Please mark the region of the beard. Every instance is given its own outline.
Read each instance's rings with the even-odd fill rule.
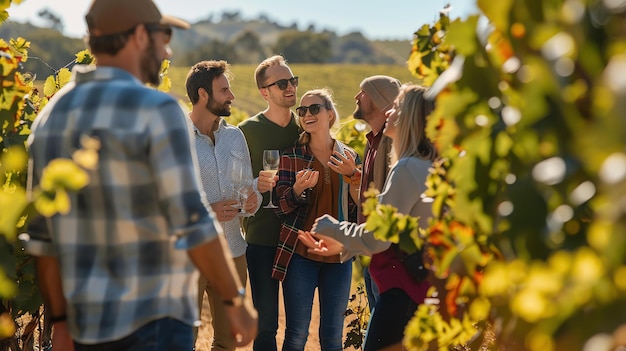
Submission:
[[[148,83],[154,86],[158,86],[161,81],[160,70],[161,72],[161,61],[157,57],[157,52],[156,47],[152,38],[150,36],[149,45],[143,54],[141,58],[141,64],[142,76],[144,77],[145,83]]]
[[[358,105],[353,113],[353,118],[359,120],[363,120],[364,118],[364,114],[361,108],[362,107]]]
[[[231,115],[231,111],[228,107],[229,103],[227,102],[220,104],[212,100],[209,100],[205,106],[205,107],[208,111],[217,116],[229,116]]]

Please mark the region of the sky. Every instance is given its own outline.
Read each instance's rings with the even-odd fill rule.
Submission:
[[[162,13],[179,17],[192,23],[207,18],[212,14],[215,21],[225,11],[239,11],[243,20],[256,18],[261,14],[282,25],[289,25],[296,23],[300,29],[305,29],[312,23],[318,31],[326,29],[343,35],[357,30],[370,39],[411,39],[414,32],[423,24],[433,24],[438,18],[438,14],[448,2],[453,7],[449,14],[451,19],[466,17],[477,12],[475,0],[384,0],[380,1],[366,0],[355,1],[341,0],[318,0],[307,2],[296,0],[225,0],[220,1],[210,0],[154,0]],[[90,4],[91,0],[24,0],[21,4],[11,6],[8,10],[11,20],[22,22],[29,21],[36,25],[46,24],[36,15],[39,11],[46,8],[62,19],[66,36],[83,37],[86,33],[84,18]]]

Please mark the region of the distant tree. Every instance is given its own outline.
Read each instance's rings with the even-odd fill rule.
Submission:
[[[328,35],[308,32],[290,31],[285,31],[279,38],[274,48],[274,52],[282,53],[292,63],[327,63],[331,55],[331,43]]]
[[[182,65],[186,65],[190,66],[202,60],[225,60],[232,63],[240,62],[237,53],[233,46],[218,40],[213,40],[202,46],[200,46],[183,54],[178,62]]]
[[[37,15],[44,20],[48,22],[47,28],[48,27],[54,29],[60,32],[63,32],[64,26],[62,19],[49,9],[47,8],[46,8],[40,11],[39,11]]]
[[[331,58],[331,62],[360,63],[374,63],[379,62],[379,58],[376,53],[370,41],[359,32],[352,32],[335,40],[335,48],[333,57]]]
[[[232,40],[231,44],[238,57],[240,60],[236,63],[257,63],[263,60],[263,58],[267,56],[263,46],[261,45],[259,36],[256,33],[246,29]]]
[[[231,12],[225,11],[222,14],[222,22],[232,22],[241,21],[241,15],[240,11],[235,11]]]

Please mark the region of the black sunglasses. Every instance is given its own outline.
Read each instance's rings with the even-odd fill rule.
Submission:
[[[165,34],[166,43],[169,43],[171,39],[173,32],[172,28],[171,27],[159,24],[144,24],[144,25],[146,29],[149,33],[162,32]]]
[[[311,115],[316,115],[320,112],[320,108],[323,107],[325,108],[325,106],[321,104],[312,104],[309,106],[301,106],[296,108],[296,111],[299,117],[301,117],[301,118],[306,116],[307,110],[310,111]]]
[[[298,86],[298,78],[299,77],[295,76],[288,79],[282,79],[278,80],[275,82],[267,85],[262,88],[268,88],[274,85],[277,85],[280,90],[284,90],[288,88],[288,83],[292,83],[291,84],[294,88]]]

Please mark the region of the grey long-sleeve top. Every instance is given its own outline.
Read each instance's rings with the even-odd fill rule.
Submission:
[[[379,196],[379,203],[392,205],[397,208],[399,213],[406,214],[420,218],[418,224],[420,228],[428,228],[428,218],[432,216],[431,201],[422,197],[422,193],[427,189],[425,184],[432,162],[414,157],[407,157],[399,160],[392,168],[384,186],[383,191]],[[385,241],[377,240],[372,233],[365,230],[365,224],[357,224],[344,221],[340,222],[327,215],[321,218],[314,229],[315,232],[329,236],[342,242],[345,248],[340,260],[345,261],[357,255],[370,255],[387,250],[392,243]]]

